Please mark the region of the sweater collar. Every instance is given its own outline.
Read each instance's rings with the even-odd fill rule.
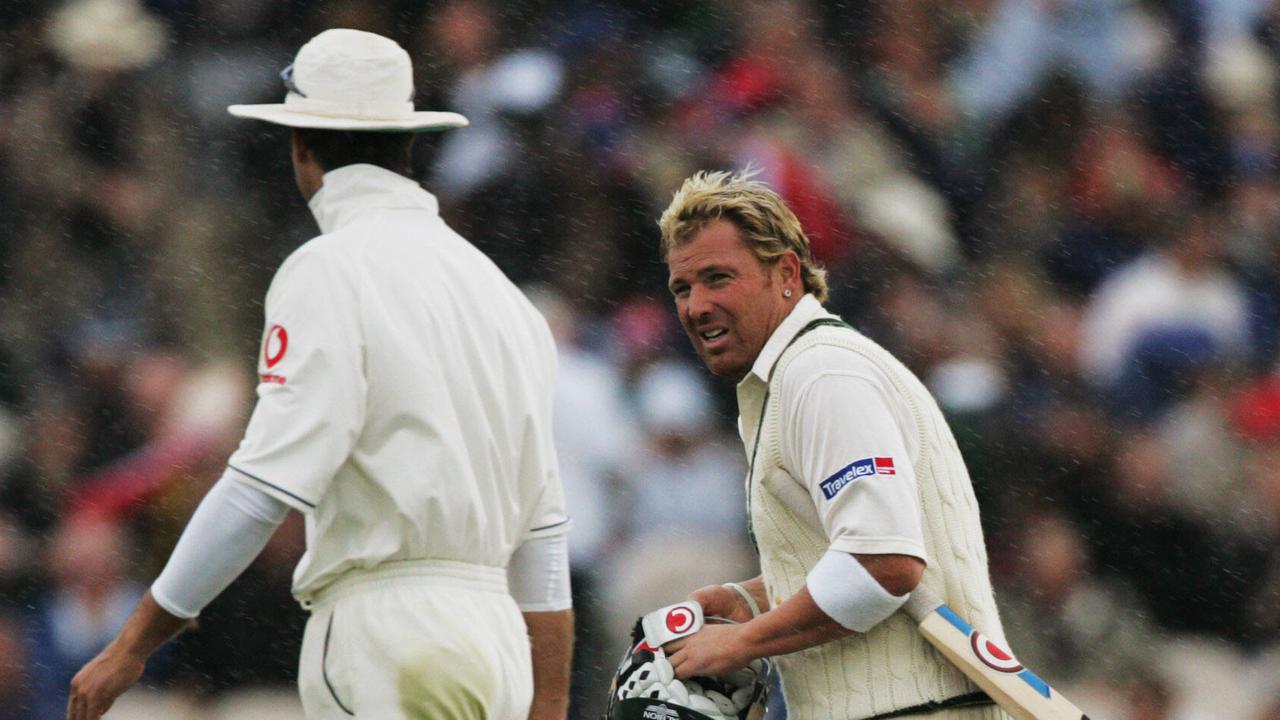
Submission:
[[[820,302],[811,294],[805,294],[770,336],[752,366],[747,377],[754,376],[767,384],[772,369],[793,338],[813,320],[823,317],[835,317],[824,309]]]
[[[352,164],[325,173],[322,186],[310,199],[308,204],[323,234],[327,234],[340,229],[367,211],[375,209],[423,209],[435,215],[438,211],[437,199],[412,179],[371,164]]]

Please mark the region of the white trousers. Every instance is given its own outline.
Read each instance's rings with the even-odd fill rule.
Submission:
[[[349,720],[353,717],[383,720],[526,720],[532,697],[532,668],[527,630],[520,612],[507,591],[505,571],[459,563],[417,562],[399,563],[335,583],[313,602],[302,645],[298,685],[307,720]]]

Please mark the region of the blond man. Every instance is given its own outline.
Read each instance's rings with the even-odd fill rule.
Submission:
[[[795,720],[855,720],[906,717],[994,719],[1007,717],[927,644],[900,608],[916,585],[925,583],[994,639],[1003,640],[974,495],[962,458],[938,406],[917,378],[885,350],[821,307],[828,291],[825,271],[814,261],[804,229],[776,193],[748,175],[704,172],[687,179],[661,218],[662,253],[680,322],[711,373],[738,380],[739,428],[749,464],[747,483],[749,530],[759,552],[762,574],[745,581],[701,588],[692,594],[709,614],[727,616],[740,624],[711,626],[667,647],[677,678],[726,674],[764,655],[778,658],[789,717]]]

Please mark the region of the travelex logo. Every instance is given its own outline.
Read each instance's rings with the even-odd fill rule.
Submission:
[[[869,457],[854,462],[838,471],[820,484],[825,498],[830,501],[845,487],[853,483],[858,478],[877,474],[888,475],[896,475],[893,457]]]
[[[679,720],[679,714],[675,711],[664,704],[651,704],[646,707],[642,714],[643,720]]]

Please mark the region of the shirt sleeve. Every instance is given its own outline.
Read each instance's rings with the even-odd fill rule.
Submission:
[[[827,367],[805,377],[784,409],[791,417],[783,417],[787,434],[783,452],[785,465],[807,487],[830,542],[829,549],[858,554],[904,554],[926,560],[916,479],[901,420],[892,408],[889,391],[870,374]]]
[[[247,481],[304,513],[314,508],[354,446],[364,422],[367,387],[363,369],[363,345],[357,296],[348,275],[338,270],[334,260],[305,247],[289,259],[278,272],[267,295],[265,328],[259,362],[258,401],[240,446],[227,465]]]
[[[554,396],[552,390],[555,386],[558,362],[554,344],[548,329],[543,335],[540,355],[543,361],[545,385],[535,390],[541,394],[536,403],[540,417],[530,423],[522,454],[521,483],[534,488],[532,495],[537,498],[533,506],[527,531],[521,541],[548,537],[567,533],[572,525],[566,511],[557,453],[552,433]]]

